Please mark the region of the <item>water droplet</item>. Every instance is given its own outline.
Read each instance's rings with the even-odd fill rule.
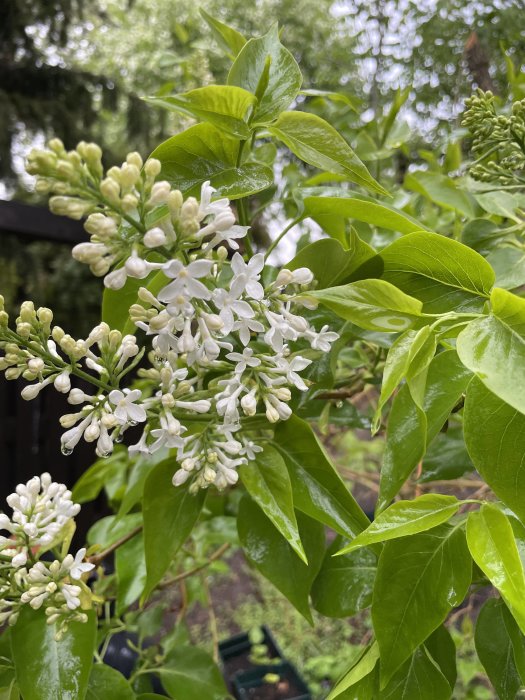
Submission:
[[[67,447],[63,444],[62,443],[61,450],[62,454],[66,456],[68,456],[72,454],[73,453],[73,449]]]
[[[104,459],[108,458],[111,456],[112,452],[108,451],[109,452],[101,452],[99,456]]]
[[[134,426],[138,425],[138,421],[133,420],[129,420],[128,422],[129,426],[133,427]]]
[[[120,433],[113,438],[115,443],[122,443],[123,441],[123,437],[124,437],[122,433]]]
[[[336,402],[336,408],[340,409],[343,408],[344,404],[345,403],[341,400]]]

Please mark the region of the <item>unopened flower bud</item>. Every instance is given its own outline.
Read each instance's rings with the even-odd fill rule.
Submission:
[[[71,384],[69,375],[69,371],[66,370],[61,373],[55,378],[54,383],[55,389],[61,393],[68,393],[71,388]]]
[[[149,248],[153,248],[161,246],[165,244],[167,239],[165,234],[163,230],[159,227],[154,227],[146,232],[144,236],[144,245]]]
[[[146,161],[144,168],[146,175],[151,178],[155,178],[160,174],[161,170],[161,164],[159,160],[151,158]]]
[[[104,284],[108,289],[118,290],[122,288],[125,284],[127,279],[127,274],[124,266],[111,272],[107,274],[104,278]]]
[[[169,195],[171,191],[171,186],[169,182],[165,181],[161,181],[154,184],[152,188],[151,193],[149,200],[149,204],[162,204],[166,203]]]
[[[135,166],[139,171],[143,165],[143,161],[141,155],[137,152],[129,152],[126,157],[126,162],[129,164]]]
[[[120,188],[118,184],[115,180],[110,177],[103,179],[100,185],[100,190],[102,195],[112,203],[118,203],[120,199]]]
[[[173,190],[168,194],[167,204],[169,209],[172,214],[177,214],[181,208],[183,204],[183,198],[182,193],[178,190]]]
[[[27,363],[29,370],[35,374],[38,374],[44,369],[45,365],[44,361],[40,358],[30,358]]]

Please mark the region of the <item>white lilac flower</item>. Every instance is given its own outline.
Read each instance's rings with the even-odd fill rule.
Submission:
[[[235,253],[231,262],[231,268],[234,275],[232,279],[230,287],[234,296],[238,296],[245,291],[251,299],[260,300],[264,298],[264,290],[259,281],[261,272],[264,266],[264,255],[260,253],[253,256],[248,263],[245,263],[242,257],[239,253]]]
[[[213,262],[210,260],[196,260],[185,266],[180,260],[173,260],[162,267],[164,275],[174,280],[163,288],[158,295],[158,299],[165,303],[170,303],[180,295],[187,298],[206,299],[212,298],[209,289],[198,280],[209,275]]]
[[[264,332],[265,328],[261,322],[253,318],[239,318],[234,322],[232,330],[237,332],[241,342],[244,346],[248,345],[251,339],[251,333],[260,333]]]
[[[241,319],[253,318],[256,314],[248,302],[239,299],[230,292],[222,288],[216,288],[213,294],[213,300],[219,311],[220,317],[224,325],[222,330],[224,334],[230,333],[233,328],[235,320],[234,314]]]
[[[134,402],[140,400],[142,393],[139,389],[132,390],[126,389],[124,391],[116,390],[112,390],[109,394],[108,399],[115,407],[113,413],[118,422],[123,425],[129,422],[134,423],[142,422],[146,420],[146,412],[143,406],[137,404]]]
[[[77,580],[81,579],[82,575],[94,569],[94,564],[84,561],[86,553],[86,548],[81,548],[74,557],[70,554],[66,555],[61,566],[68,569],[70,577]]]
[[[330,351],[332,342],[333,343],[340,337],[338,333],[329,331],[329,325],[324,325],[319,332],[315,332],[312,328],[305,333],[305,337],[309,340],[312,348],[324,352]]]
[[[301,391],[306,391],[308,387],[307,386],[302,378],[298,373],[310,365],[312,361],[297,355],[290,360],[286,358],[277,356],[275,359],[276,368],[284,374],[289,384],[293,385]]]
[[[254,355],[254,349],[245,346],[242,353],[232,352],[226,355],[227,358],[236,364],[235,369],[235,373],[239,375],[243,374],[248,367],[253,368],[259,366],[261,362],[260,358]]]

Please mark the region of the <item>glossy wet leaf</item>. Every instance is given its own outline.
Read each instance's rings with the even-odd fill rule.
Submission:
[[[126,470],[126,462],[121,453],[117,451],[108,458],[102,458],[97,460],[83,473],[75,484],[72,490],[72,497],[75,502],[81,504],[95,499],[103,489],[106,482]]]
[[[289,420],[277,424],[274,445],[282,455],[290,474],[295,508],[330,527],[340,534],[352,538],[368,526],[369,520],[357,503],[323,449],[309,424],[293,415]]]
[[[201,185],[206,181],[210,181],[211,185],[217,189],[217,194],[233,200],[253,194],[273,185],[273,171],[265,165],[249,162],[238,164],[239,140],[228,136],[209,123],[202,123],[194,126],[160,144],[150,156],[161,161],[162,166],[161,177],[167,180],[186,196],[192,195],[200,198]]]
[[[413,500],[402,500],[395,503],[378,515],[365,531],[361,533],[348,545],[342,549],[337,554],[343,554],[372,544],[419,533],[428,530],[449,520],[458,510],[462,503],[454,496],[435,494],[425,494]]]
[[[115,567],[117,578],[117,597],[116,610],[117,616],[121,614],[140,597],[146,583],[146,566],[144,548],[144,538],[142,533],[139,533],[130,540],[118,548],[115,554]]]
[[[327,218],[341,220],[343,224],[347,219],[361,221],[379,227],[405,234],[423,230],[427,227],[404,212],[384,203],[364,195],[347,193],[338,197],[325,196],[308,196],[304,198],[305,214],[311,217],[323,227],[323,221]]]
[[[296,111],[287,111],[280,114],[276,122],[268,128],[271,133],[288,146],[293,153],[305,162],[319,169],[344,175],[348,180],[380,194],[387,194],[386,190],[373,178],[366,167],[339,133],[330,124],[320,117],[311,113]]]
[[[383,682],[387,682],[418,646],[444,621],[451,609],[463,601],[471,581],[471,562],[464,532],[461,526],[443,524],[431,530],[404,538],[386,541],[379,560],[372,605],[372,619],[381,654],[381,675]]]
[[[522,662],[525,653],[524,638],[502,599],[491,599],[486,601],[479,613],[476,624],[475,637],[476,652],[492,684],[501,700],[515,700],[518,691],[522,685],[522,681],[516,662],[516,655]]]
[[[185,645],[181,645],[169,651],[159,672],[164,689],[176,700],[223,700],[228,695],[221,672],[210,655],[200,648]]]
[[[57,630],[56,625],[48,625],[44,609],[36,611],[26,605],[22,607],[17,623],[11,630],[11,649],[18,683],[24,700],[83,700],[86,695],[96,639],[96,616],[93,610],[88,612],[88,623],[71,622],[61,640],[57,641],[55,637]]]
[[[266,446],[262,453],[257,454],[256,459],[240,467],[239,471],[240,479],[253,499],[260,507],[302,560],[307,563],[305,553],[301,542],[293,504],[291,481],[285,463],[279,452],[270,446]]]
[[[484,504],[478,512],[470,513],[467,522],[467,534],[468,546],[475,562],[501,594],[521,630],[525,634],[525,575],[511,525],[507,516],[494,505]]]
[[[424,646],[447,680],[451,689],[454,689],[457,679],[458,674],[457,669],[457,652],[456,645],[448,629],[445,624],[438,627],[425,641]]]
[[[172,482],[173,475],[178,466],[175,460],[168,459],[155,467],[145,482],[143,502],[144,534],[144,543],[147,573],[147,581],[144,592],[145,599],[164,575],[177,552],[187,539],[200,514],[207,493],[201,489],[195,494],[189,493],[188,484],[175,487]]]
[[[369,550],[362,550],[337,557],[333,556],[332,547],[326,553],[321,569],[313,584],[311,593],[313,607],[323,615],[330,617],[349,617],[370,606],[377,563],[377,558],[374,552]]]
[[[401,291],[391,284],[383,280],[375,279],[368,279],[344,285],[307,293],[343,318],[351,321],[362,328],[373,331],[400,332],[408,329],[416,322],[421,315],[422,306],[421,302]]]
[[[233,28],[221,22],[209,14],[204,9],[200,8],[200,13],[212,31],[212,32],[219,44],[234,56],[236,56],[246,43],[245,37],[239,32]]]
[[[430,656],[424,646],[417,649],[407,662],[396,672],[387,685],[378,695],[378,700],[449,700],[452,694],[452,690],[447,679]]]
[[[419,170],[419,171],[408,174],[405,178],[404,184],[407,188],[422,194],[445,209],[455,210],[469,218],[476,216],[476,203],[474,197],[466,191],[459,188],[452,179],[440,173]]]
[[[506,403],[489,391],[479,379],[475,378],[468,386],[465,403],[464,416],[464,430],[466,446],[475,467],[496,495],[504,501],[520,518],[525,519],[525,504],[523,496],[525,487],[525,465],[523,459],[525,452],[525,415]]]
[[[384,264],[382,278],[390,282],[406,293],[424,302],[424,311],[428,313],[442,313],[452,310],[480,310],[485,299],[489,297],[495,278],[493,270],[483,257],[473,250],[456,241],[437,234],[426,232],[418,232],[408,234],[390,244],[380,254]]]
[[[460,359],[471,371],[475,373],[489,390],[512,407],[525,414],[525,301],[502,289],[495,289],[491,296],[492,314],[472,321],[459,335],[457,341],[457,349]]]
[[[355,234],[350,237],[348,248],[344,248],[340,242],[331,238],[325,238],[311,243],[300,250],[285,268],[293,270],[302,267],[308,267],[313,273],[319,289],[331,287],[345,281],[364,263],[375,256],[375,251]]]
[[[248,120],[257,101],[255,95],[239,87],[228,85],[208,85],[182,94],[145,98],[149,104],[195,117],[201,121],[209,122],[226,133],[238,138],[245,139],[250,138],[251,132]]]
[[[379,648],[376,641],[370,646],[369,646],[357,661],[350,668],[336,684],[328,696],[327,700],[336,700],[337,697],[340,700],[348,700],[353,697],[360,699],[358,695],[351,693],[350,689],[355,689],[355,686],[372,674],[379,659]]]
[[[450,350],[437,354],[429,366],[422,412],[415,404],[406,385],[401,387],[393,402],[388,421],[387,438],[381,473],[380,488],[377,507],[379,511],[383,510],[397,493],[423,456],[427,447],[440,431],[452,410],[463,394],[472,376],[460,361],[455,351]]]
[[[118,671],[111,667],[104,664],[94,664],[90,673],[88,689],[86,696],[86,700],[109,700],[109,698],[121,700],[134,700],[136,696],[126,678]]]
[[[260,99],[252,123],[266,123],[276,118],[282,110],[286,109],[296,97],[301,87],[302,77],[300,70],[293,56],[280,42],[278,28],[275,24],[267,34],[259,38],[251,39],[243,46],[231,68],[228,77],[228,84],[241,87],[255,95],[267,64],[267,57],[270,57],[268,80],[264,93]]]
[[[239,538],[246,555],[251,562],[294,606],[312,624],[312,618],[308,599],[312,584],[320,568],[324,553],[325,536],[323,525],[299,512],[297,518],[301,538],[309,565],[301,561],[295,552],[253,500],[245,495],[240,504],[238,514],[238,528]]]

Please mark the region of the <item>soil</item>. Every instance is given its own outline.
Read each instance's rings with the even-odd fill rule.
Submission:
[[[288,679],[284,679],[275,684],[265,684],[258,687],[251,688],[245,691],[247,696],[251,700],[292,700],[303,695],[303,691],[292,681]]]

